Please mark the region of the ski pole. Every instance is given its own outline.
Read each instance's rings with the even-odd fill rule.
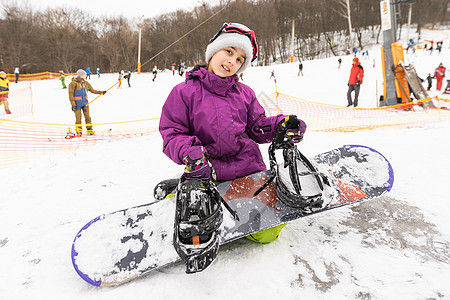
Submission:
[[[120,79],[120,80],[106,90],[107,91],[109,91],[111,89],[123,80],[124,79]],[[99,95],[87,104],[88,105],[95,101],[96,100],[104,94],[101,94]]]

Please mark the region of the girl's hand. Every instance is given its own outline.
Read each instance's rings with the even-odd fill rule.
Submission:
[[[199,146],[193,148],[183,160],[185,162],[186,166],[184,171],[184,175],[186,179],[193,178],[203,179],[214,180],[216,179],[215,172],[213,168],[211,163],[209,162],[207,154],[204,148]]]
[[[287,145],[300,142],[303,138],[307,125],[302,119],[298,119],[296,115],[291,115],[284,118],[277,124],[274,134],[274,143],[277,148],[283,148]]]

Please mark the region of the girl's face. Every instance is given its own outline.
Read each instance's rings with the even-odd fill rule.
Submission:
[[[223,49],[222,49],[214,54],[209,63],[208,67],[208,71],[217,75],[221,77],[226,77],[234,75],[239,69],[245,61],[245,52],[241,48],[237,47],[228,47]]]

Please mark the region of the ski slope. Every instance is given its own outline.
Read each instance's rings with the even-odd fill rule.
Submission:
[[[88,221],[101,214],[153,201],[153,187],[158,181],[182,173],[183,167],[175,164],[162,153],[162,141],[159,134],[107,143],[73,151],[45,154],[33,160],[0,171],[0,299],[111,299],[136,298],[159,299],[409,299],[450,298],[450,244],[448,171],[450,167],[449,143],[450,121],[415,129],[397,128],[359,131],[352,133],[328,133],[308,131],[299,147],[308,157],[345,144],[367,145],[379,151],[389,159],[395,171],[394,189],[386,196],[352,207],[347,207],[289,223],[282,232],[278,241],[263,245],[243,239],[222,247],[214,264],[201,274],[185,275],[183,264],[177,264],[121,286],[112,288],[93,288],[77,276],[70,259],[70,248],[76,233]],[[297,77],[298,63],[249,68],[244,75],[244,82],[254,88],[257,95],[270,94],[276,90],[270,71],[275,70],[278,91],[307,100],[345,106],[348,79],[352,56],[343,56],[342,67],[338,69],[337,57],[304,62],[304,76]],[[121,89],[115,87],[91,104],[91,115],[94,123],[125,121],[158,117],[162,106],[172,87],[185,79],[166,70],[160,73],[154,83],[151,74],[133,74],[130,89],[123,81]],[[61,88],[59,80],[32,82],[35,116],[20,118],[25,121],[56,123],[74,123],[66,91]],[[370,60],[360,58],[365,70],[365,76],[360,95],[360,107],[374,107],[381,90],[382,77],[379,47],[369,48]],[[417,51],[417,56],[407,55],[423,79],[441,63],[450,68],[449,40],[445,40],[442,54]],[[93,75],[90,82],[96,90],[105,90],[116,82],[118,74],[103,74],[100,79]],[[19,88],[30,83],[11,84],[11,89]],[[261,150],[267,160],[267,145],[262,145]],[[433,81],[432,96],[439,95]]]

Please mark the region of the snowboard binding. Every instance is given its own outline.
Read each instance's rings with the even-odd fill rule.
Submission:
[[[322,191],[324,190],[324,183],[330,185],[328,180],[323,174],[319,173],[308,159],[298,150],[294,141],[290,136],[286,134],[290,126],[282,126],[275,131],[274,139],[268,150],[269,154],[270,166],[272,177],[255,192],[254,196],[258,195],[266,187],[275,179],[276,194],[279,201],[288,206],[301,209],[314,211],[323,207]],[[313,175],[315,181],[321,192],[311,195],[304,195],[300,178]],[[284,164],[278,164],[276,158],[275,151],[279,149],[283,151]],[[299,172],[299,166],[307,170]],[[288,169],[288,176],[285,175],[285,169]]]
[[[323,183],[330,185],[329,184],[327,178],[316,170],[309,160],[300,152],[294,144],[291,147],[283,149],[284,164],[276,164],[275,152],[273,147],[269,147],[269,155],[271,162],[271,170],[274,177],[276,177],[276,193],[279,200],[286,205],[292,207],[296,208],[313,210],[321,208],[323,203],[322,192],[324,189]],[[301,182],[301,177],[313,176],[321,192],[311,195],[304,195]],[[287,167],[289,176],[283,176],[283,172]],[[307,171],[299,172],[299,166],[303,166]]]
[[[183,176],[178,185],[176,195],[176,208],[173,244],[176,251],[180,257],[184,260],[186,267],[186,274],[200,272],[207,268],[214,260],[218,254],[219,246],[219,228],[223,220],[223,213],[221,201],[234,217],[237,218],[236,214],[226,203],[220,195],[214,183],[206,179],[196,179],[198,178],[186,179]]]

